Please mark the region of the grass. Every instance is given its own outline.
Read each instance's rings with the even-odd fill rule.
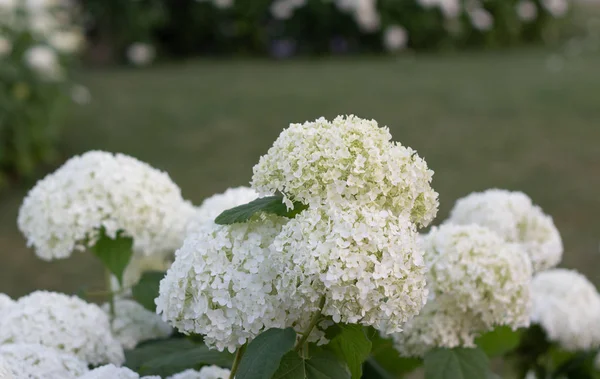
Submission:
[[[553,216],[562,233],[566,249],[563,266],[579,269],[598,284],[600,212],[600,109],[598,99],[600,55],[571,60],[561,72],[551,72],[546,69],[547,52],[539,51],[518,51],[393,59],[331,60],[282,62],[256,61],[197,61],[139,70],[121,69],[83,71],[80,80],[91,89],[93,101],[88,105],[75,108],[64,130],[63,149],[65,157],[92,149],[120,151],[137,157],[169,172],[188,198],[197,203],[213,193],[249,182],[253,165],[268,148],[280,131],[290,123],[350,113],[377,120],[390,128],[395,139],[418,150],[435,172],[433,185],[440,194],[441,204],[438,221],[443,220],[456,199],[473,191],[494,187],[523,190]],[[95,260],[86,254],[77,254],[70,260],[48,263],[37,260],[16,229],[15,222],[18,206],[31,182],[0,195],[0,290],[16,297],[40,287],[73,292],[84,283],[101,286],[101,273]]]

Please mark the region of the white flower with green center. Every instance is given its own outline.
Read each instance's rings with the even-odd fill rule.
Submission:
[[[112,335],[108,317],[97,305],[88,303],[76,297],[52,292],[38,291],[21,298],[5,312],[0,313],[0,344],[15,343],[38,344],[72,354],[90,364],[112,363],[121,364],[124,360],[124,353],[120,344]]]
[[[83,250],[94,245],[102,228],[111,239],[120,231],[134,239],[134,251],[139,254],[164,256],[173,253],[183,242],[186,224],[193,213],[193,206],[182,199],[180,188],[164,173],[134,158],[125,155],[93,151],[72,158],[56,171],[38,182],[25,199],[19,212],[18,223],[20,229],[27,239],[28,245],[34,247],[37,255],[45,261],[69,257],[74,250]]]
[[[294,305],[289,312],[314,312],[320,309],[320,300],[326,299],[321,313],[337,322],[373,326],[387,333],[398,331],[402,324],[417,314],[425,303],[427,295],[422,251],[418,248],[417,235],[413,224],[384,210],[372,209],[364,207],[351,208],[307,209],[288,222],[273,243],[276,254],[284,260],[283,282],[277,286],[287,292]]]
[[[398,216],[409,218],[416,224],[426,225],[436,216],[438,204],[437,194],[430,186],[433,173],[413,149],[392,142],[388,128],[378,126],[377,122],[366,120],[354,116],[339,117],[330,122],[323,118],[302,124],[292,124],[282,132],[267,153],[254,168],[252,187],[263,196],[279,192],[283,193],[289,208],[294,200],[315,208],[331,204],[338,206],[351,202],[357,206],[365,206],[386,210]]]
[[[531,286],[533,304],[531,314],[531,322],[538,324],[543,328],[549,340],[556,343],[562,348],[569,351],[589,350],[600,347],[600,331],[598,324],[600,317],[600,295],[592,283],[584,276],[576,271],[564,269],[552,269],[538,274],[534,276]]]
[[[111,323],[113,335],[121,344],[125,350],[133,349],[137,344],[146,340],[164,338],[169,337],[172,333],[172,328],[167,324],[156,314],[147,310],[138,303],[132,300],[120,299],[115,301],[115,316]],[[109,305],[105,304],[102,308],[109,315]]]
[[[37,344],[5,344],[0,346],[0,366],[4,366],[4,373],[0,367],[0,379],[13,378],[18,379],[22,378],[35,379],[77,379],[82,375],[88,371],[87,363],[74,355],[70,354]]]
[[[497,325],[505,325],[515,328],[529,326],[531,266],[528,256],[516,245],[504,242],[498,235],[489,229],[475,225],[459,225],[445,224],[438,228],[434,227],[423,239],[423,245],[425,252],[425,261],[428,267],[429,287],[435,296],[450,296],[458,308],[480,318],[482,323],[490,329]]]

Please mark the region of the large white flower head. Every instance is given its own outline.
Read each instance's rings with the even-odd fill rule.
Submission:
[[[160,284],[159,296],[156,300],[157,312],[163,315],[163,319],[184,333],[204,334],[206,346],[233,351],[264,330],[274,327],[286,327],[287,317],[284,300],[280,298],[273,283],[282,270],[272,258],[269,247],[287,219],[275,216],[257,215],[246,223],[221,226],[207,222],[198,232],[187,237],[183,245],[176,253],[175,261]]]
[[[22,343],[39,344],[65,352],[73,354],[90,364],[110,363],[121,364],[124,360],[124,352],[118,341],[112,336],[108,316],[96,305],[87,303],[79,298],[62,294],[43,291],[38,291],[19,299],[14,306],[10,307],[7,312],[0,315],[0,344],[13,343]]]
[[[93,151],[72,158],[56,171],[37,183],[24,200],[19,212],[18,221],[19,228],[26,237],[29,245],[34,247],[38,256],[46,260],[69,257],[73,250],[82,250],[94,244],[102,228],[113,239],[119,230],[134,238],[134,250],[144,255],[169,255],[181,245],[189,217],[193,214],[193,206],[182,199],[180,188],[166,174],[147,164],[129,156],[98,151]]]
[[[196,208],[195,214],[190,221],[187,230],[188,234],[193,233],[199,229],[201,225],[207,222],[212,222],[224,211],[250,202],[258,198],[259,196],[257,192],[251,188],[241,186],[243,187],[229,188],[225,192],[214,195],[205,199],[200,206]]]
[[[78,379],[80,376],[88,371],[87,363],[74,355],[66,353],[37,344],[6,344],[0,346],[0,362],[4,364],[8,372],[12,374],[14,378],[19,379],[23,378],[34,379]],[[2,374],[0,369],[0,378],[5,378]]]
[[[530,322],[539,324],[544,330],[549,340],[558,343],[563,349],[571,351],[582,350],[588,350],[600,347],[600,330],[597,326],[600,321],[600,296],[594,286],[586,277],[575,271],[564,269],[554,269],[534,275],[531,287],[533,303]]]
[[[160,379],[160,376],[146,376],[140,377],[140,375],[126,367],[118,367],[112,364],[102,366],[88,372],[80,377],[79,379]]]
[[[229,369],[225,369],[214,365],[212,366],[204,366],[198,371],[190,369],[174,375],[167,378],[168,379],[229,379],[231,373]]]
[[[120,342],[124,349],[132,349],[139,343],[150,339],[165,338],[172,334],[172,328],[167,324],[156,314],[147,310],[138,303],[132,300],[122,299],[115,300],[115,316],[111,323],[113,335]],[[108,315],[110,306],[106,304],[102,308]]]
[[[421,313],[403,325],[401,332],[392,335],[395,349],[404,357],[422,357],[429,351],[435,348],[475,347],[475,342],[478,332],[485,329],[479,318],[474,316],[468,312],[463,312],[455,307],[453,299],[444,296],[437,298],[433,298],[428,301]]]
[[[457,224],[476,224],[490,228],[508,242],[519,244],[528,254],[532,262],[534,272],[544,271],[557,265],[562,258],[563,248],[561,237],[551,217],[545,214],[539,206],[533,204],[530,198],[522,192],[514,192],[498,189],[491,189],[486,191],[473,193],[458,200],[454,206],[447,222]]]
[[[282,132],[267,153],[254,168],[252,186],[262,195],[272,194],[278,191],[284,194],[288,208],[292,205],[291,201],[299,201],[314,208],[327,204],[340,204],[352,202],[358,206],[366,206],[385,209],[395,214],[408,217],[416,224],[426,225],[436,216],[438,203],[437,194],[430,186],[433,173],[413,149],[392,142],[388,127],[379,127],[376,121],[371,121],[352,116],[344,117],[340,116],[331,122],[323,118],[302,124],[292,124]]]
[[[434,227],[424,239],[425,260],[429,268],[429,287],[436,295],[443,295],[452,297],[457,306],[465,312],[470,312],[480,317],[482,322],[491,329],[496,325],[505,325],[517,328],[529,325],[531,268],[531,264],[526,254],[516,245],[507,243],[489,229],[476,225],[461,225],[445,224],[438,228]]]
[[[424,305],[427,297],[423,256],[418,247],[417,236],[414,225],[407,220],[396,216],[387,211],[362,207],[353,207],[343,209],[329,208],[315,209],[310,207],[288,222],[272,244],[278,255],[288,259],[280,288],[289,292],[288,298],[305,302],[294,305],[293,309],[312,312],[319,308],[320,299],[325,296],[325,304],[321,313],[331,316],[334,322],[355,323],[373,326],[387,333],[398,331],[403,323],[418,313]]]

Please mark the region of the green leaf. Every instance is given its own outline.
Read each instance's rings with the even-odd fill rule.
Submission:
[[[293,328],[279,329],[274,328],[266,331],[257,336],[247,347],[245,352],[241,360],[236,376],[237,379],[271,379],[279,366],[283,356],[293,348],[296,341],[296,334]]]
[[[205,365],[217,365],[223,367],[231,367],[233,356],[226,352],[219,352],[215,350],[209,350],[204,344],[196,344],[184,338],[178,338],[174,339],[158,340],[143,344],[136,348],[125,353],[126,357],[125,366],[137,372],[142,375],[152,375],[167,376],[175,374],[188,369],[198,369]]]
[[[362,326],[356,325],[351,325],[339,324],[335,325],[342,330],[334,337],[327,346],[327,349],[331,350],[338,358],[347,363],[353,379],[360,379],[362,375],[362,363],[368,359],[372,346],[372,342],[368,339]]]
[[[281,360],[280,366],[272,378],[275,379],[350,379],[351,375],[349,370],[345,363],[338,359],[335,354],[326,350],[317,349],[311,357],[307,360],[302,358],[294,351],[287,353]]]
[[[425,375],[425,379],[463,379],[486,378],[489,374],[489,361],[485,353],[480,349],[454,348],[456,349],[436,349],[432,350],[426,354],[424,359]]]
[[[372,368],[381,372],[383,370],[393,378],[398,378],[402,377],[406,374],[412,372],[423,364],[422,359],[414,358],[401,357],[398,352],[393,346],[392,340],[383,338],[379,333],[379,332],[372,328],[368,328],[368,334],[373,345],[369,361]]]
[[[255,214],[259,212],[269,213],[284,217],[293,218],[299,213],[307,208],[307,206],[298,202],[293,203],[294,209],[288,210],[286,206],[283,202],[283,195],[275,195],[256,199],[249,203],[238,206],[225,211],[215,218],[215,224],[228,225],[236,223],[242,223],[247,221]]]
[[[116,238],[112,239],[105,234],[104,230],[101,230],[99,239],[91,249],[94,254],[101,260],[104,265],[118,280],[120,285],[122,285],[123,273],[130,260],[133,253],[133,238],[124,236],[121,232],[118,232]]]
[[[475,342],[489,357],[495,357],[504,355],[509,352],[514,350],[519,346],[521,335],[521,331],[513,331],[510,327],[504,326],[496,328],[492,331],[485,334],[477,338]]]
[[[156,305],[154,301],[158,295],[160,282],[164,277],[166,273],[159,271],[148,271],[143,273],[139,282],[132,287],[132,297],[140,304],[150,311],[155,312],[156,310]]]

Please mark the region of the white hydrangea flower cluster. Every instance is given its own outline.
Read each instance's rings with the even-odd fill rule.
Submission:
[[[422,356],[431,349],[437,347],[451,348],[458,347],[473,347],[475,337],[480,333],[491,330],[496,326],[505,325],[515,329],[529,325],[530,301],[530,286],[532,271],[529,258],[517,245],[504,242],[501,238],[489,229],[475,225],[459,225],[445,224],[438,228],[434,227],[427,235],[422,237],[422,245],[425,251],[425,261],[428,267],[428,287],[431,291],[429,301],[421,313],[403,326],[403,331],[393,336],[396,348],[403,356]]]
[[[427,296],[424,259],[418,246],[415,226],[406,219],[402,219],[385,210],[356,207],[351,209],[327,208],[309,208],[287,223],[273,243],[276,255],[286,257],[291,264],[286,265],[279,291],[290,291],[289,297],[302,301],[293,308],[304,311],[319,308],[319,299],[324,295],[326,300],[322,313],[327,316],[331,316],[334,322],[355,323],[373,326],[387,333],[398,331],[401,325],[419,312],[425,303]]]
[[[12,307],[15,303],[15,301],[13,300],[7,295],[3,293],[0,293],[0,314],[1,314],[6,311],[9,307]]]
[[[419,315],[403,325],[403,331],[392,335],[394,346],[401,356],[408,357],[422,357],[430,350],[434,348],[449,348],[464,347],[468,348],[475,347],[475,339],[479,331],[484,329],[479,317],[474,317],[471,313],[457,310],[452,299],[443,296],[429,300]]]
[[[62,294],[43,291],[37,291],[19,299],[16,304],[0,315],[0,344],[19,343],[38,344],[73,354],[90,364],[112,363],[121,364],[124,360],[124,352],[119,342],[112,336],[108,316],[96,305],[87,303],[79,298]]]
[[[139,343],[150,339],[165,338],[172,334],[172,328],[167,324],[156,314],[149,311],[135,301],[124,299],[117,299],[115,302],[115,316],[111,323],[111,329],[114,336],[126,350],[134,348]],[[105,304],[102,308],[108,315],[110,310],[109,304]]]
[[[491,229],[508,242],[519,244],[528,254],[531,260],[534,272],[544,271],[557,265],[561,261],[563,250],[562,239],[551,217],[545,214],[539,206],[533,204],[530,198],[522,192],[514,192],[498,189],[492,189],[482,192],[476,192],[458,200],[454,206],[447,222],[455,224],[477,224]]]
[[[225,369],[214,365],[212,366],[204,366],[198,371],[190,369],[174,375],[167,378],[168,379],[229,379],[231,373],[229,369]]]
[[[223,226],[207,222],[198,233],[187,237],[183,245],[176,253],[175,261],[160,284],[159,296],[156,300],[157,312],[163,315],[163,319],[183,332],[202,334],[207,345],[222,350],[226,348],[233,352],[236,348],[255,336],[265,329],[286,326],[285,300],[279,296],[272,283],[282,270],[275,263],[269,247],[287,219],[275,216],[258,216],[246,223]]]
[[[313,208],[346,202],[351,202],[357,206],[366,206],[385,209],[396,215],[410,217],[411,221],[420,225],[428,225],[437,213],[438,195],[430,186],[433,173],[413,149],[392,142],[388,127],[378,127],[377,121],[361,119],[355,116],[339,116],[331,122],[323,118],[302,124],[292,124],[282,132],[273,145],[254,168],[252,187],[262,195],[268,195],[278,192],[283,193],[288,207],[292,209],[292,201],[299,201]]]
[[[113,239],[119,230],[134,238],[134,250],[144,255],[169,255],[182,244],[188,219],[193,213],[193,206],[182,198],[180,188],[164,173],[143,162],[129,156],[98,151],[92,151],[72,158],[56,171],[37,183],[24,200],[19,212],[18,221],[19,228],[26,237],[29,245],[34,247],[38,256],[45,260],[69,257],[74,250],[82,250],[93,245],[102,229]]]
[[[6,344],[0,346],[0,363],[5,366],[6,371],[11,374],[16,379],[26,378],[31,379],[77,379],[82,375],[88,371],[87,363],[74,355],[62,352],[51,348],[36,344]],[[0,369],[0,378],[5,378]]]
[[[230,188],[225,191],[225,192],[214,195],[205,199],[200,206],[196,208],[195,214],[189,222],[186,233],[191,234],[195,232],[206,222],[213,222],[223,211],[251,202],[259,197],[258,193],[252,188],[241,186],[242,187]]]
[[[548,339],[568,351],[587,350],[600,347],[600,330],[597,326],[600,319],[600,295],[594,286],[586,277],[575,271],[564,269],[552,269],[538,274],[534,276],[531,286],[533,304],[531,314],[531,322],[538,324],[544,329]]]
[[[468,311],[481,318],[481,322],[490,329],[497,325],[507,325],[515,329],[529,325],[530,297],[529,285],[532,277],[531,261],[518,245],[505,243],[495,232],[477,225],[458,225],[446,224],[439,227],[434,227],[424,239],[425,259],[429,268],[429,279],[430,289],[437,295],[444,295],[452,297],[457,307],[464,311]]]
[[[140,375],[126,367],[118,367],[112,364],[108,364],[94,369],[79,377],[79,379],[162,379],[158,376],[146,376],[140,377]]]

